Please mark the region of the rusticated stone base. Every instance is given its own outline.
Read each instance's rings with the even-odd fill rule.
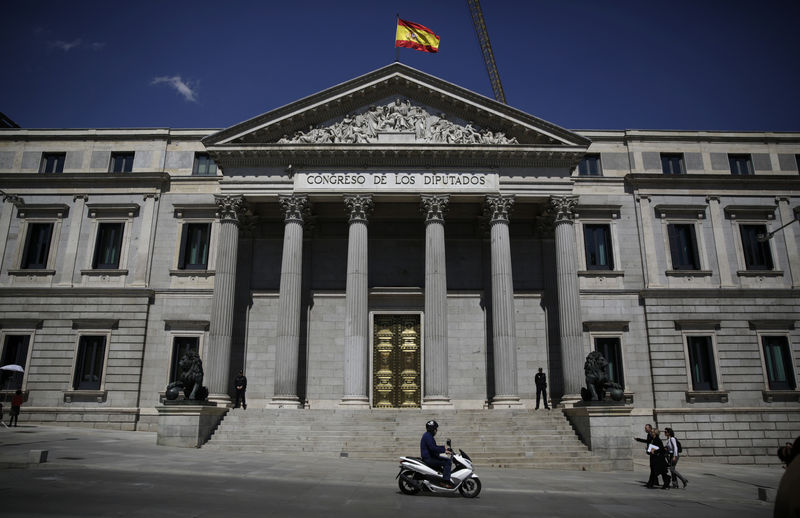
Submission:
[[[155,407],[159,414],[157,440],[157,445],[183,447],[200,447],[207,441],[228,410],[228,407],[206,404],[202,405],[192,404],[171,404]]]

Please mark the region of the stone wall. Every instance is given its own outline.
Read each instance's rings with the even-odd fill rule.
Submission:
[[[734,464],[780,464],[775,451],[787,442],[793,442],[800,434],[800,408],[772,410],[754,408],[680,410],[678,409],[654,410],[657,426],[662,430],[666,427],[672,427],[683,448],[683,454],[688,459],[704,461],[723,462]]]

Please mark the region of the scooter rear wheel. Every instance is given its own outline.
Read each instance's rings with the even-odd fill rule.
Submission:
[[[409,495],[413,495],[419,493],[420,489],[406,481],[403,477],[406,476],[413,479],[414,477],[414,471],[407,470],[402,472],[398,480],[399,489],[405,494]]]
[[[468,478],[463,481],[459,488],[459,491],[463,497],[468,498],[473,498],[477,497],[481,490],[481,483],[479,479],[475,478]]]

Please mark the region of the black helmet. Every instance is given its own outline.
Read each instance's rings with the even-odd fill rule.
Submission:
[[[426,430],[431,433],[436,433],[436,432],[438,428],[438,424],[435,420],[431,420],[426,423]]]

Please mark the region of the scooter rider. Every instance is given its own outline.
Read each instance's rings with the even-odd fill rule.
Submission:
[[[421,456],[425,464],[432,468],[437,470],[441,469],[445,487],[453,488],[453,485],[450,479],[451,467],[451,459],[444,459],[440,457],[440,453],[453,453],[450,449],[445,446],[438,446],[435,441],[434,437],[438,429],[438,424],[435,420],[431,420],[426,423],[426,431],[423,435],[420,442]]]

